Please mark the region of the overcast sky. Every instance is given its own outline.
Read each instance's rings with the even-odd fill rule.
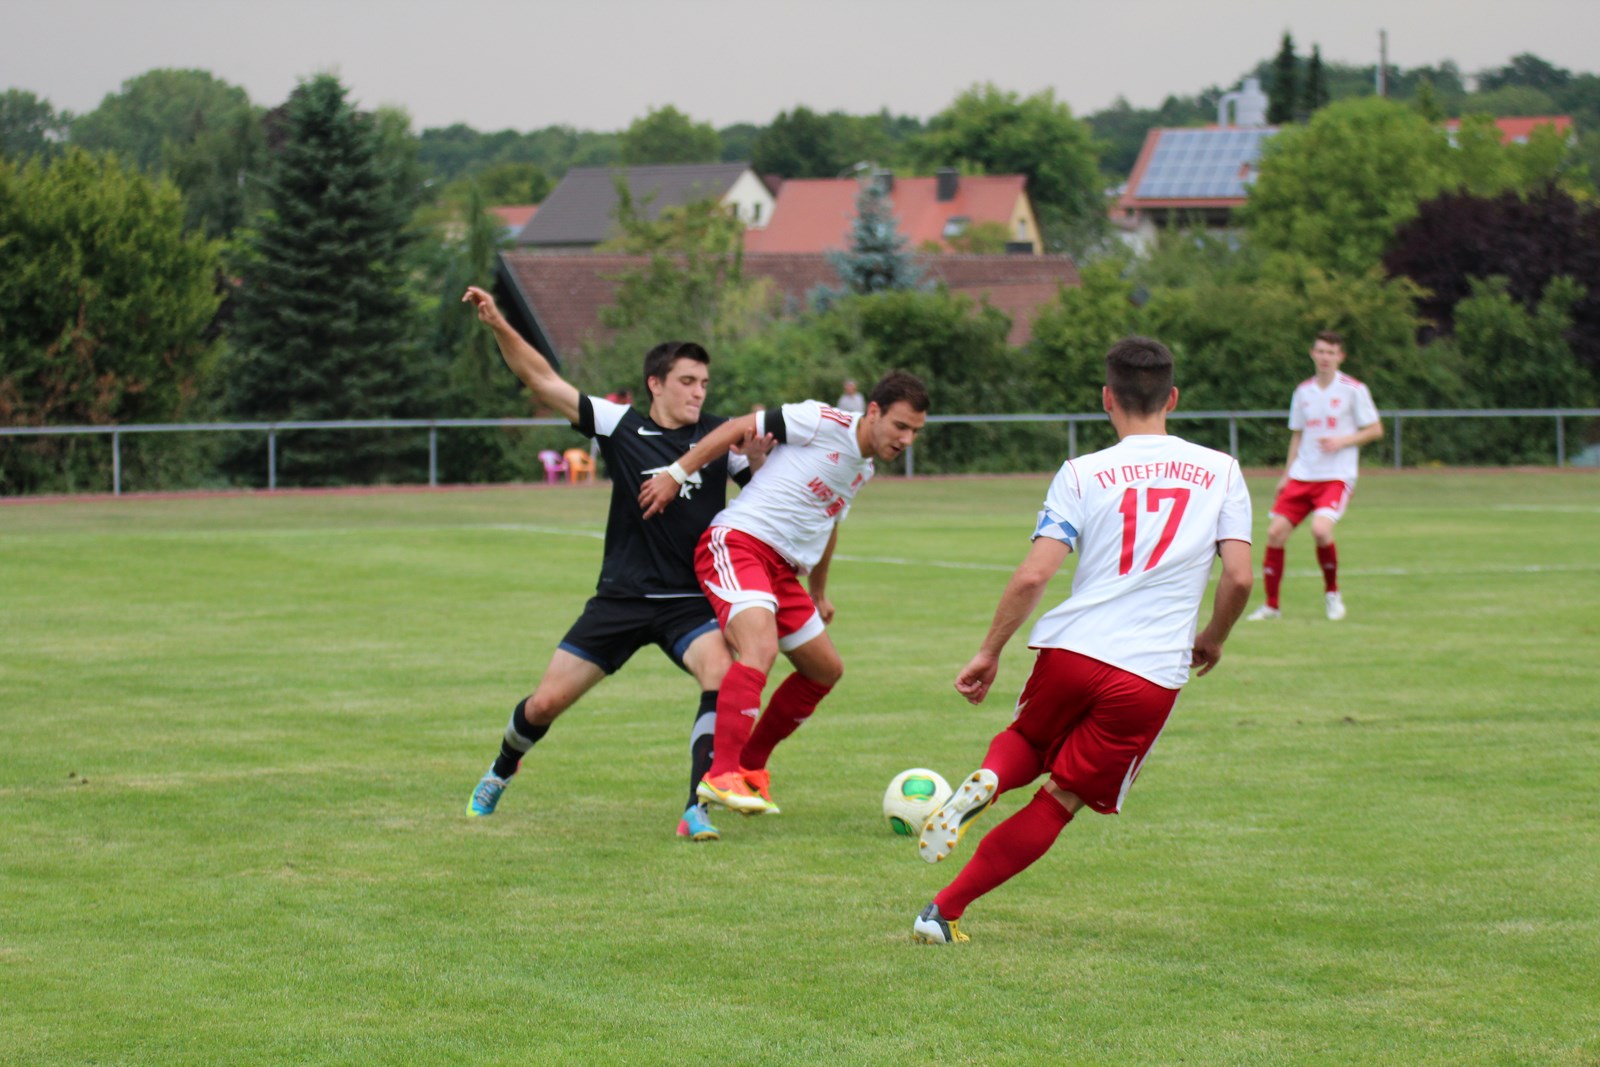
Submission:
[[[654,107],[671,104],[700,122],[763,124],[796,105],[861,114],[881,109],[926,119],[974,83],[989,81],[1025,96],[1050,87],[1080,115],[1099,110],[1120,95],[1141,108],[1218,83],[1229,88],[1253,62],[1274,54],[1286,29],[1304,54],[1317,43],[1328,61],[1375,63],[1380,28],[1388,31],[1390,62],[1408,68],[1453,59],[1469,74],[1528,51],[1575,71],[1595,71],[1600,5],[1596,0],[1114,0],[544,0],[109,0],[0,0],[0,88],[30,89],[61,110],[88,111],[130,77],[157,67],[200,68],[245,89],[258,105],[280,104],[299,79],[325,70],[339,74],[360,106],[398,105],[409,112],[417,129],[464,122],[481,130],[528,130],[559,123],[590,130],[619,130]]]

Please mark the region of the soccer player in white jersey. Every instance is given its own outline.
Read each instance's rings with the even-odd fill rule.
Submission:
[[[871,390],[863,413],[849,413],[813,400],[760,411],[724,423],[643,488],[639,498],[647,519],[675,500],[680,483],[748,434],[774,437],[777,443],[747,487],[712,521],[696,548],[696,574],[735,656],[718,693],[712,765],[698,787],[701,799],[746,813],[776,813],[767,765],[772,749],[805,722],[843,673],[842,661],[825,628],[834,614],[825,585],[838,530],[857,492],[874,473],[874,460],[893,461],[910,445],[926,421],[929,399],[922,381],[903,372],[891,372]],[[779,651],[787,656],[796,670],[778,687],[762,714],[760,700]]]
[[[1270,514],[1263,568],[1266,602],[1249,615],[1251,622],[1281,617],[1279,597],[1286,544],[1294,529],[1309,515],[1318,561],[1324,576],[1327,619],[1342,620],[1347,613],[1338,584],[1334,526],[1343,515],[1356,485],[1359,446],[1382,438],[1384,430],[1367,385],[1339,371],[1345,357],[1341,335],[1331,330],[1317,333],[1310,354],[1316,369],[1314,376],[1300,383],[1292,398],[1289,422],[1291,432],[1285,474],[1280,480]]]
[[[930,944],[968,940],[956,924],[969,904],[1040,859],[1080,808],[1116,814],[1194,666],[1202,676],[1218,663],[1224,642],[1247,602],[1251,585],[1251,503],[1237,462],[1228,455],[1166,434],[1166,416],[1177,404],[1171,353],[1157,341],[1132,336],[1108,351],[1103,401],[1120,443],[1062,465],[1047,493],[1029,552],[1009,581],[980,650],[955,678],[955,688],[972,704],[982,703],[995,679],[1003,647],[1038,604],[1048,583],[1071,551],[1080,553],[1070,597],[1037,620],[1027,643],[1038,652],[1009,727],[995,736],[981,766],[923,826],[920,853],[930,863],[946,858],[976,816],[1000,794],[1049,776],[1030,802],[988,834],[962,872],[914,919],[913,938]],[[1197,635],[1197,616],[1213,563],[1220,554],[1222,569],[1210,619]]]
[[[645,525],[634,502],[638,487],[725,421],[702,410],[709,381],[709,354],[695,342],[666,342],[646,353],[642,375],[651,400],[647,414],[601,397],[584,395],[559,376],[546,357],[515,332],[486,290],[469,286],[463,298],[493,333],[505,361],[539,402],[553,408],[598,444],[613,484],[597,591],[560,642],[534,692],[515,705],[493,763],[474,788],[466,810],[473,817],[491,816],[530,750],[544,738],[554,721],[603,679],[619,670],[641,647],[654,643],[697,682],[701,691],[690,739],[690,793],[676,834],[691,841],[715,841],[719,836],[696,792],[709,764],[718,686],[731,660],[714,616],[698,586],[693,567],[693,549],[709,521],[725,505],[727,480],[744,482],[759,463],[763,448],[708,465],[682,491],[683,500],[670,521]]]

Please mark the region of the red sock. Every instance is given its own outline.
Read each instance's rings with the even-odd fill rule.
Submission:
[[[736,662],[729,668],[719,688],[713,744],[713,762],[708,774],[713,777],[738,770],[739,755],[749,737],[755,721],[760,712],[761,697],[767,681],[765,673]]]
[[[996,888],[1043,856],[1072,818],[1072,814],[1045,789],[1041,787],[1027,805],[997,826],[985,836],[970,860],[953,882],[933,897],[941,915],[947,919],[958,919],[972,901]]]
[[[1325,583],[1325,591],[1330,592],[1338,592],[1337,575],[1337,552],[1335,544],[1330,543],[1324,546],[1319,544],[1316,548],[1316,555],[1323,572]]]
[[[812,714],[820,701],[832,689],[802,675],[797,671],[780,684],[746,742],[738,759],[739,767],[750,770],[764,769],[774,747],[797,730]]]
[[[998,793],[1003,793],[1028,784],[1038,777],[1044,768],[1041,756],[1018,730],[1008,728],[995,736],[981,765],[985,769],[993,771],[999,779]]]
[[[1263,573],[1267,606],[1276,609],[1279,605],[1279,594],[1284,562],[1284,549],[1280,547],[1276,548],[1269,546],[1265,551],[1263,566]]]

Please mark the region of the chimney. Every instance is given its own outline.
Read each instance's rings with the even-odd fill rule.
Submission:
[[[881,191],[886,195],[892,194],[894,185],[894,175],[892,170],[876,170],[872,175],[872,179]]]
[[[936,171],[937,202],[948,202],[953,200],[957,193],[959,178],[958,171],[953,168],[941,168]]]

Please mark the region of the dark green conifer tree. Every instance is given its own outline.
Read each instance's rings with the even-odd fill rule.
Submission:
[[[1279,53],[1274,61],[1272,78],[1268,93],[1269,99],[1267,117],[1269,124],[1280,125],[1294,121],[1299,103],[1298,84],[1298,60],[1291,35],[1285,31]]]
[[[281,142],[265,181],[265,207],[245,241],[237,268],[239,281],[231,333],[232,355],[225,365],[226,407],[240,420],[330,420],[416,417],[429,413],[435,376],[415,342],[420,332],[407,282],[406,255],[415,238],[408,228],[414,195],[406,186],[405,161],[385,149],[383,135],[372,115],[356,111],[336,77],[324,74],[298,85],[281,111]],[[425,435],[419,432],[301,431],[279,435],[279,482],[305,485],[417,480],[426,468]],[[247,465],[259,471],[260,456],[252,453]]]
[[[893,180],[891,174],[879,173],[864,179],[856,201],[856,216],[852,224],[849,247],[845,251],[828,253],[827,257],[843,284],[842,290],[820,288],[812,294],[812,304],[825,308],[839,297],[849,294],[868,294],[893,290],[922,288],[923,269],[906,249],[907,240],[899,231],[888,193],[888,183]]]
[[[1307,67],[1301,98],[1299,113],[1300,120],[1306,120],[1329,103],[1330,97],[1320,53],[1320,45],[1314,45]]]

